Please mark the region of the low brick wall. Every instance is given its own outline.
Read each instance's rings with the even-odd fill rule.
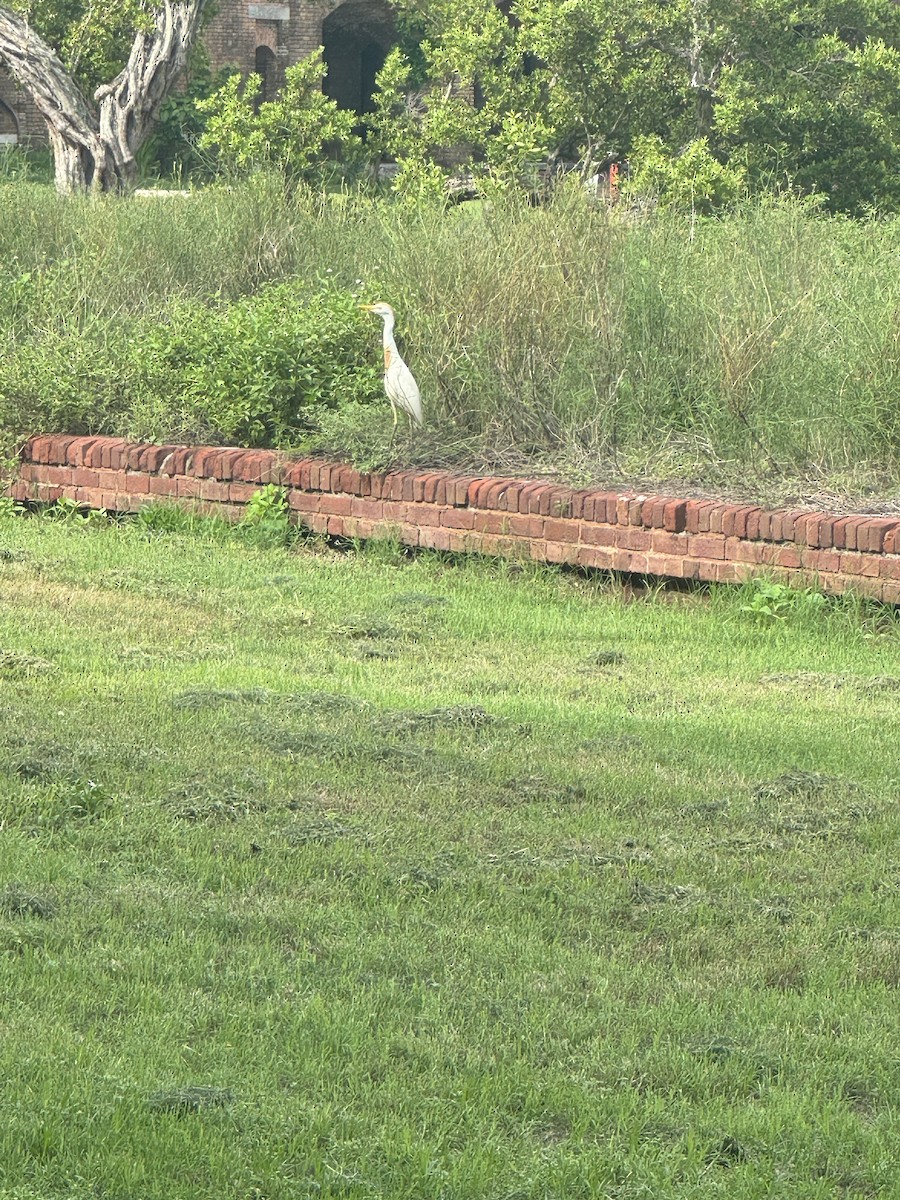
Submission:
[[[285,486],[291,510],[306,527],[327,535],[362,538],[395,536],[410,546],[510,557],[682,579],[736,583],[757,572],[797,585],[816,580],[827,592],[840,593],[848,589],[891,603],[900,603],[900,518],[763,508],[750,505],[604,490],[577,490],[547,482],[466,476],[435,470],[364,473],[341,463],[295,458],[273,451],[129,443],[113,438],[45,436],[32,438],[22,450],[20,475],[8,492],[18,500],[48,503],[65,496],[86,507],[131,513],[147,502],[170,499],[234,517],[260,486],[271,482]]]

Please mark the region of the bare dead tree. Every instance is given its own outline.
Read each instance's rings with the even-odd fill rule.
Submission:
[[[78,191],[128,191],[135,185],[137,172],[136,155],[152,128],[160,107],[183,68],[199,28],[206,0],[163,0],[155,11],[153,27],[136,33],[126,65],[114,80],[97,88],[91,103],[51,47],[33,30],[25,18],[0,4],[0,59],[33,100],[47,124],[54,159],[57,190],[66,194]]]

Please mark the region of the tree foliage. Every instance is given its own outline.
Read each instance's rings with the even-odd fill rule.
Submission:
[[[450,146],[467,145],[472,170],[488,175],[519,170],[528,160],[564,158],[587,165],[617,159],[630,161],[639,178],[681,198],[693,177],[695,199],[713,204],[744,188],[755,191],[774,185],[821,193],[831,208],[857,212],[868,205],[898,206],[900,197],[900,6],[893,0],[531,0],[397,0],[401,11],[416,16],[424,31],[418,64],[400,50],[389,57],[380,79],[377,115],[382,143],[400,162],[399,183],[424,178]],[[418,76],[415,104],[408,98],[414,74]]]
[[[45,120],[54,157],[57,188],[62,192],[128,190],[137,181],[137,155],[152,131],[158,112],[184,67],[202,21],[207,0],[124,0],[116,6],[109,0],[90,0],[86,8],[80,0],[64,0],[61,9],[51,8],[46,0],[28,1],[21,11],[0,4],[0,61],[28,92]]]
[[[217,91],[197,105],[206,118],[206,128],[199,142],[200,147],[214,152],[220,168],[230,173],[245,174],[264,168],[279,168],[289,179],[298,180],[321,174],[326,148],[334,155],[338,150],[345,161],[359,156],[362,142],[354,132],[357,119],[354,113],[341,109],[321,91],[324,72],[322,52],[318,51],[285,71],[285,84],[274,100],[258,103],[262,81],[259,75],[252,74],[244,81],[239,74],[231,75]]]

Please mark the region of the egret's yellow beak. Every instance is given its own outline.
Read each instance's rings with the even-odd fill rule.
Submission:
[[[363,304],[358,306],[361,309],[367,311],[372,311],[375,305],[367,304]]]

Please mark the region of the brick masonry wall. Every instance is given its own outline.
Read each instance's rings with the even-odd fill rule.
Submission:
[[[621,491],[577,490],[552,483],[511,478],[463,476],[438,469],[366,474],[342,463],[290,457],[279,452],[233,448],[135,444],[114,438],[42,436],[31,439],[22,450],[20,472],[7,493],[20,501],[51,503],[64,496],[86,507],[122,513],[136,511],[145,503],[169,499],[235,518],[258,488],[270,482],[285,486],[292,514],[306,527],[322,534],[363,539],[394,536],[410,546],[524,559],[664,577],[732,583],[760,573],[787,583],[806,584],[815,580],[826,592],[838,594],[850,589],[889,603],[900,603],[900,518],[785,509]]]

